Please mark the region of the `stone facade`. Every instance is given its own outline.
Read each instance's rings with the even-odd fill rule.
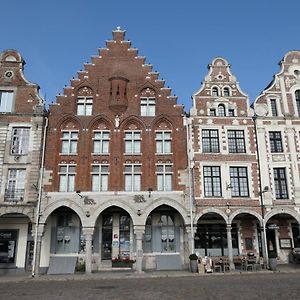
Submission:
[[[33,251],[33,238],[31,234],[32,223],[35,223],[35,209],[38,199],[38,193],[40,170],[40,158],[42,150],[42,138],[44,122],[44,104],[38,93],[39,86],[30,82],[24,77],[23,70],[25,62],[19,53],[14,50],[6,50],[0,54],[0,167],[0,240],[1,248],[0,263],[0,267],[3,272],[12,271],[18,271],[31,268],[31,264]]]

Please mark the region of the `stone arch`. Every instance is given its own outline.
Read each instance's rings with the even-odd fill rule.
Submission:
[[[197,214],[196,215],[194,218],[194,224],[197,224],[200,218],[206,214],[210,213],[214,213],[219,215],[223,218],[227,225],[228,223],[228,215],[227,217],[226,213],[219,209],[215,208],[207,208],[205,209],[201,212]]]
[[[262,222],[262,218],[260,214],[250,209],[245,208],[241,208],[236,210],[231,214],[230,215],[228,218],[228,224],[232,224],[233,219],[240,214],[249,214],[257,218],[260,223]]]
[[[140,219],[143,225],[147,224],[146,223],[147,218],[152,211],[158,207],[162,205],[166,205],[171,207],[178,211],[181,215],[186,226],[190,224],[190,218],[188,215],[188,213],[185,208],[180,204],[176,202],[173,199],[165,197],[163,198],[159,198],[155,200],[149,205],[144,209],[143,214]]]
[[[83,83],[77,87],[75,91],[76,97],[81,96],[92,96],[92,97],[94,96],[94,92],[92,87],[89,85],[85,83]]]
[[[298,213],[294,210],[287,208],[276,208],[266,213],[265,218],[265,223],[267,223],[271,217],[272,217],[278,214],[288,214],[296,219],[299,224],[300,224],[300,217],[299,213]]]
[[[94,211],[92,216],[91,217],[92,226],[94,226],[95,228],[96,222],[100,214],[106,209],[110,207],[115,206],[125,210],[130,216],[134,225],[138,224],[137,223],[137,218],[138,218],[137,214],[133,209],[132,207],[131,207],[126,203],[122,201],[118,200],[108,200],[108,201],[102,204]]]
[[[2,207],[0,210],[0,218],[5,215],[12,214],[18,214],[23,215],[29,218],[30,222],[34,223],[35,216],[34,214],[34,210],[33,208],[19,207]]]
[[[58,200],[52,203],[45,208],[41,217],[40,222],[41,224],[46,223],[48,217],[57,209],[61,207],[65,207],[69,208],[75,212],[78,216],[80,219],[82,226],[85,227],[87,222],[86,218],[85,213],[81,206],[77,203],[72,200],[64,199],[66,200]]]
[[[89,122],[88,126],[87,126],[89,130],[93,130],[96,125],[103,123],[107,126],[109,130],[112,130],[114,127],[113,123],[104,115],[97,115],[96,117]]]
[[[61,129],[59,130],[63,129],[63,127],[67,124],[69,123],[67,122],[73,123],[77,125],[79,130],[82,130],[82,125],[80,121],[76,116],[72,115],[68,115],[60,119],[58,123],[57,123],[55,127]]]
[[[139,97],[143,96],[143,92],[146,92],[146,94],[148,90],[153,90],[155,93],[155,99],[158,93],[158,90],[156,86],[154,86],[151,82],[147,81],[143,86],[138,89],[137,93]]]
[[[173,120],[168,116],[164,115],[160,115],[159,117],[152,122],[151,127],[151,128],[156,129],[160,124],[164,123],[164,122],[168,124],[171,128],[168,129],[173,129],[175,126]]]
[[[124,120],[122,120],[120,126],[120,130],[126,130],[126,128],[132,124],[141,129],[141,130],[145,130],[145,124],[143,124],[140,120],[140,119],[135,116],[131,115]]]

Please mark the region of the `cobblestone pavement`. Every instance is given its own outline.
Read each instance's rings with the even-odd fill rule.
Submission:
[[[124,300],[131,299],[157,299],[161,300],[168,299],[215,299],[240,299],[244,300],[249,299],[300,299],[300,273],[271,273],[269,274],[237,274],[229,276],[224,275],[214,276],[195,276],[155,278],[105,279],[95,280],[95,277],[88,280],[59,280],[61,281],[50,280],[40,281],[35,279],[16,282],[0,282],[0,299],[11,300],[18,299],[27,300],[40,299],[44,300],[53,299],[57,300],[82,299],[86,300],[93,299],[120,299]]]

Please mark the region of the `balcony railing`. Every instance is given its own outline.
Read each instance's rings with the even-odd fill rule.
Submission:
[[[5,190],[4,201],[9,202],[22,202],[24,198],[24,189],[7,189]]]

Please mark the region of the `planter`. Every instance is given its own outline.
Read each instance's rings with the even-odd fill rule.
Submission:
[[[276,271],[277,267],[277,258],[269,258],[269,266],[272,271]]]
[[[196,260],[190,260],[190,269],[192,273],[197,273],[198,269],[198,261]]]

